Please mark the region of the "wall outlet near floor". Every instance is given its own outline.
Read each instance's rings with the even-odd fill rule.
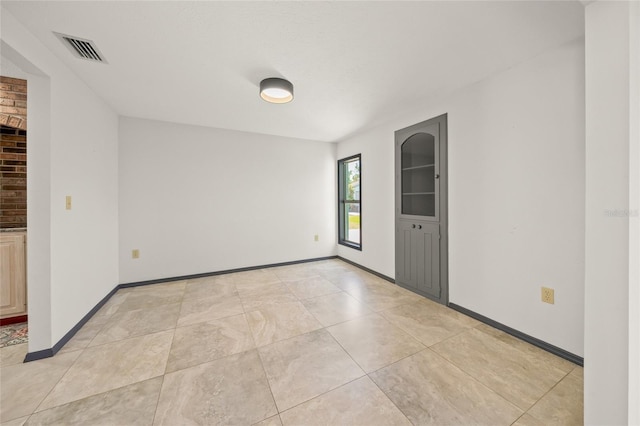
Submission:
[[[133,249],[132,252],[132,257],[133,259],[137,259],[141,256],[140,255],[139,249]]]
[[[553,304],[554,304],[554,289],[545,287],[541,287],[541,301],[546,303]]]
[[[316,234],[314,236],[314,241],[317,242],[319,241],[319,236],[320,235]]]

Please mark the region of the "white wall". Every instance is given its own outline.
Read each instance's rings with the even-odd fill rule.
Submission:
[[[118,273],[117,238],[118,207],[117,185],[117,117],[114,112],[40,43],[7,11],[2,9],[2,55],[34,77],[28,80],[28,292],[30,333],[29,352],[51,348],[117,284]],[[65,210],[65,195],[73,196],[73,208],[69,211]]]
[[[585,286],[585,424],[638,424],[640,420],[639,411],[638,376],[640,360],[638,346],[639,336],[638,312],[638,230],[639,166],[638,115],[640,100],[638,81],[640,74],[638,59],[639,10],[637,2],[611,2],[597,1],[586,6],[586,185],[586,261]]]
[[[640,426],[640,396],[640,118],[640,64],[640,2],[630,4],[629,52],[630,57],[629,72],[630,117],[629,158],[629,202],[630,210],[635,211],[636,215],[630,215],[629,248],[629,353],[629,388],[628,392],[629,424]]]
[[[335,144],[122,117],[120,123],[120,283],[201,273],[335,255],[336,191]],[[140,259],[131,259],[131,249],[140,249]],[[314,234],[319,234],[319,242],[314,241]]]
[[[578,355],[583,355],[584,201],[584,41],[578,40],[552,50],[502,73],[463,89],[443,100],[434,100],[379,127],[338,144],[338,159],[362,151],[363,252],[339,246],[338,254],[391,277],[395,276],[394,255],[394,131],[444,113],[448,113],[449,151],[449,217],[450,249],[449,253],[450,301]],[[540,303],[540,286],[555,288],[555,305]]]

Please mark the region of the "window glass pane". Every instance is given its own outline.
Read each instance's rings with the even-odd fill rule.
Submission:
[[[346,240],[353,243],[360,244],[360,203],[346,203],[345,213],[346,213],[345,221],[348,225],[348,231],[345,237]]]
[[[357,160],[350,161],[346,163],[344,168],[345,172],[345,177],[346,187],[345,200],[360,200],[360,161],[356,159]]]

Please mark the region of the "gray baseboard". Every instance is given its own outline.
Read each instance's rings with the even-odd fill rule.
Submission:
[[[491,319],[475,312],[453,303],[448,303],[450,308],[462,313],[484,323],[524,341],[560,357],[580,366],[584,366],[584,358],[565,350],[519,331]]]
[[[395,280],[392,278],[378,272],[374,270],[368,268],[350,260],[342,257],[340,256],[335,256],[335,258],[337,258],[343,261],[359,268],[369,273],[379,277],[385,280],[395,284]]]
[[[336,256],[323,257],[256,266],[239,268],[227,270],[196,274],[142,281],[137,282],[123,283],[116,286],[95,306],[68,332],[51,348],[27,353],[23,362],[28,362],[46,358],[52,357],[81,329],[102,306],[120,289],[161,283],[189,279],[193,279],[239,272],[283,266],[305,263],[338,258]]]

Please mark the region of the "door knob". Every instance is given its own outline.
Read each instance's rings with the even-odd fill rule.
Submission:
[[[412,228],[416,228],[416,225],[414,224],[412,224]]]
[[[436,174],[435,177],[435,179],[439,179],[440,175],[438,174]]]
[[[420,225],[418,225],[418,229],[422,229],[422,226]]]

